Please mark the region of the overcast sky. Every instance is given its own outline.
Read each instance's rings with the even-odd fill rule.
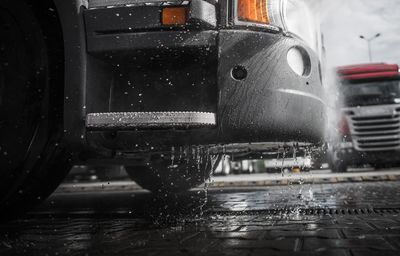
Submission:
[[[382,62],[396,63],[400,64],[400,0],[320,0],[323,1],[324,10],[322,14],[323,19],[322,24],[322,29],[325,36],[325,42],[327,53],[327,58],[328,66],[333,66],[362,63],[368,62],[368,53],[367,42],[359,38],[360,34],[368,38],[381,32],[381,36],[372,42],[372,53],[374,62]]]

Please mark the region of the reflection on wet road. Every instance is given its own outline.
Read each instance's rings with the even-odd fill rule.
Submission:
[[[266,186],[228,187],[221,189],[217,187],[209,189],[206,199],[203,189],[196,190],[177,196],[155,196],[143,190],[131,191],[127,190],[108,192],[58,192],[38,208],[21,219],[0,224],[0,255],[13,255],[17,254],[36,255],[142,255],[256,255],[399,255],[400,245],[400,178],[390,180],[380,181],[317,183]]]

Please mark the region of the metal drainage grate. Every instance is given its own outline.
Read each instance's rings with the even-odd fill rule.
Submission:
[[[289,215],[296,214],[304,216],[310,216],[337,215],[356,215],[389,214],[400,214],[400,208],[331,208],[299,208],[289,208],[285,209],[278,209],[256,210],[232,211],[224,210],[210,211],[205,214],[212,215],[216,214],[229,216],[234,215],[249,215],[276,216]]]

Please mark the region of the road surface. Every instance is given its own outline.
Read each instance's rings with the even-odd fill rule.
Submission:
[[[205,255],[385,255],[400,255],[400,169],[377,172],[360,172],[348,174],[309,174],[301,178],[296,176],[275,178],[263,175],[214,178],[215,182],[208,185],[208,189],[199,188],[184,194],[172,197],[162,195],[155,196],[129,182],[87,184],[82,187],[78,184],[65,184],[39,207],[21,219],[0,223],[0,255]]]

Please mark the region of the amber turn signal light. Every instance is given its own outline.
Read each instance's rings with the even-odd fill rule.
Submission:
[[[236,0],[238,1],[237,6],[237,15],[239,20],[241,21],[259,23],[268,24],[269,22],[267,7],[267,1],[270,1],[268,0]]]
[[[162,25],[185,25],[187,22],[188,11],[187,7],[167,7],[162,9],[161,21]]]
[[[301,173],[301,168],[296,166],[297,167],[292,167],[292,169],[291,169],[293,173]]]

